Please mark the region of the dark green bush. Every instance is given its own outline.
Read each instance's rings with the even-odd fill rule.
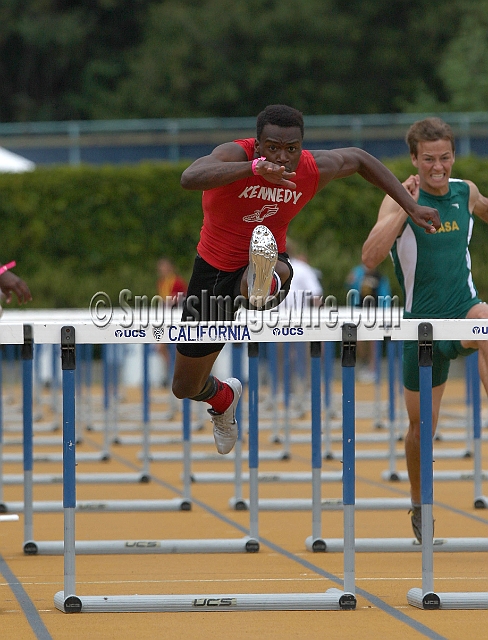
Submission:
[[[16,175],[0,175],[0,214],[3,244],[0,257],[5,261],[15,259],[18,264],[16,272],[28,282],[34,297],[31,307],[87,307],[93,294],[100,290],[106,291],[116,302],[120,289],[128,288],[136,295],[152,296],[156,291],[156,260],[162,255],[171,257],[185,278],[190,274],[202,220],[201,193],[184,191],[178,181],[184,165],[146,163],[137,166],[71,167],[40,168],[31,173]],[[306,252],[311,263],[322,271],[325,292],[343,301],[345,290],[343,284],[349,269],[360,261],[361,247],[374,222],[383,193],[358,176],[330,183],[290,225],[290,234]],[[488,299],[488,280],[483,257],[488,237],[488,227],[479,221],[475,226],[472,244],[473,270],[475,281],[483,298]],[[456,161],[454,176],[472,179],[483,193],[488,193],[488,161],[470,157]],[[388,164],[400,179],[405,179],[413,171],[409,159],[405,158]],[[391,277],[394,291],[399,293],[390,263],[387,259],[381,269]]]

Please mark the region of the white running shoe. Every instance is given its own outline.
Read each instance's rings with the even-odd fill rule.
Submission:
[[[214,426],[213,431],[215,443],[219,453],[226,454],[232,450],[236,442],[238,435],[238,425],[235,416],[235,410],[242,393],[242,384],[237,378],[229,378],[223,381],[230,386],[234,393],[234,397],[233,401],[226,411],[222,413],[218,413],[211,409],[207,409]]]
[[[262,308],[265,304],[270,292],[275,267],[278,257],[278,251],[276,241],[271,231],[265,225],[258,225],[253,232],[250,244],[249,257],[248,282],[248,295],[250,304],[256,308]]]

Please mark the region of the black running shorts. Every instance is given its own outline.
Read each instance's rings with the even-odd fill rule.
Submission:
[[[240,294],[241,279],[246,269],[247,265],[236,271],[228,272],[220,270],[212,266],[197,254],[189,284],[181,318],[182,322],[193,321],[205,322],[210,321],[233,321],[236,310],[241,306],[245,306],[246,301]],[[202,357],[221,350],[226,344],[221,342],[194,344],[181,342],[177,344],[177,350],[183,355],[190,357]],[[290,270],[290,277],[281,287],[279,301],[283,300],[288,293],[293,275],[293,270],[286,253],[280,253],[277,259],[287,264]]]

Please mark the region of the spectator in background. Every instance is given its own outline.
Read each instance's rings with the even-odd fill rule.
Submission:
[[[304,305],[319,306],[323,290],[320,280],[322,275],[320,271],[312,267],[308,262],[306,255],[298,250],[297,244],[289,237],[286,238],[286,246],[287,252],[290,258],[290,263],[293,269],[293,278],[291,282],[289,294],[281,304],[282,307],[301,309]]]
[[[279,307],[305,318],[307,309],[319,306],[322,301],[323,288],[320,280],[322,273],[310,265],[306,254],[300,251],[296,242],[288,236],[286,242],[286,249],[289,256],[289,261],[293,271],[293,277],[288,295]],[[297,401],[297,409],[302,412],[306,411],[304,400],[306,396],[305,391],[309,382],[309,344],[304,342],[290,342],[289,348],[291,367],[294,372],[292,389],[294,390]]]
[[[391,296],[391,290],[388,278],[382,274],[377,268],[368,268],[363,263],[354,267],[348,275],[345,284],[348,291],[352,289],[358,291],[359,295],[359,305],[362,306],[364,300],[367,296],[371,296],[374,300],[375,305],[384,305],[386,296]],[[362,366],[358,373],[358,379],[363,382],[374,382],[375,378],[375,343],[371,341],[359,341],[357,347],[358,360]]]
[[[0,266],[0,300],[9,304],[12,299],[12,294],[15,294],[20,304],[22,304],[32,300],[32,296],[28,286],[25,282],[10,270],[17,265],[13,260],[12,262]],[[3,311],[0,305],[0,316]]]
[[[157,261],[157,268],[158,280],[157,285],[158,295],[162,297],[165,303],[168,303],[168,298],[172,298],[174,305],[178,304],[178,294],[186,295],[187,285],[181,276],[177,274],[176,270],[170,259],[162,258]]]
[[[184,279],[177,273],[172,261],[167,258],[160,258],[157,263],[157,293],[163,300],[164,306],[176,306],[182,302],[187,290],[187,285]],[[171,368],[171,356],[167,344],[163,343],[158,343],[157,348],[158,352],[164,360],[166,385],[168,382],[168,373]]]

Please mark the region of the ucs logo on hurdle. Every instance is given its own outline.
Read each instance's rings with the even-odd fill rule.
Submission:
[[[119,330],[115,330],[115,336],[119,338],[126,337],[138,337],[143,338],[147,335],[146,334],[145,330],[129,329],[122,330],[118,329]]]
[[[281,329],[277,327],[273,329],[273,335],[281,335],[286,336],[288,335],[293,336],[302,336],[304,332],[302,327],[285,327],[281,328]]]
[[[472,329],[473,334],[477,334],[476,335],[481,333],[486,334],[488,334],[488,326],[481,327],[477,326],[474,326]]]
[[[198,598],[193,600],[193,607],[229,607],[237,605],[237,599],[232,597],[224,597],[208,598],[202,597],[204,598]]]

